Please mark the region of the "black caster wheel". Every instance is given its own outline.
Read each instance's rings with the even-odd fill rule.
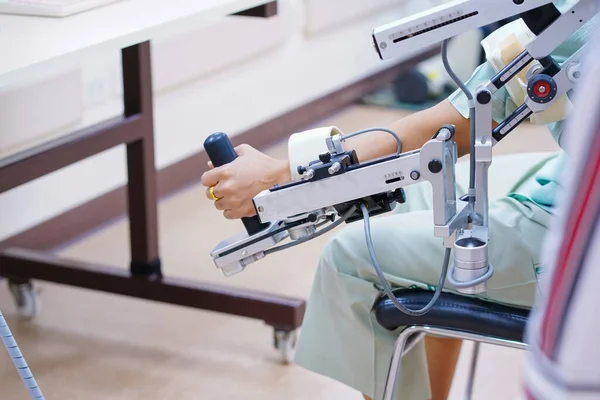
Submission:
[[[297,331],[291,331],[278,329],[274,329],[274,347],[279,351],[280,355],[281,363],[285,365],[289,364],[293,361],[297,339]]]
[[[23,283],[17,283],[9,281],[8,283],[9,289],[12,295],[16,305],[18,316],[24,320],[32,320],[39,313],[40,307],[40,303],[39,294],[31,282]]]

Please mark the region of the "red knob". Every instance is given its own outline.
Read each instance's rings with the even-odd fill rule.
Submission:
[[[551,91],[551,87],[548,81],[539,81],[535,83],[534,88],[534,93],[537,97],[542,98],[544,98],[550,95]]]

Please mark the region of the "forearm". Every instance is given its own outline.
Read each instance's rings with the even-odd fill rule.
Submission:
[[[459,156],[469,153],[470,133],[470,124],[469,119],[464,118],[448,100],[444,100],[433,107],[407,116],[390,124],[386,127],[398,134],[402,143],[402,151],[405,152],[419,149],[445,124],[454,124],[456,128],[454,140],[457,144]],[[359,162],[362,162],[392,154],[396,151],[397,145],[396,141],[389,133],[374,131],[348,139],[345,143],[345,148],[356,150]],[[286,183],[293,179],[290,173],[290,163],[286,161],[278,164],[278,183]]]
[[[449,101],[445,100],[433,107],[410,115],[394,122],[386,127],[397,133],[401,140],[403,152],[419,149],[445,124],[452,124],[456,126],[455,140],[458,146],[459,156],[469,153],[469,120],[464,118]],[[388,132],[371,132],[349,139],[346,143],[347,147],[355,150],[360,161],[365,161],[394,153],[396,149],[396,141]]]

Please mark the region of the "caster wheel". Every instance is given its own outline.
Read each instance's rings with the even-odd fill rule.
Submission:
[[[40,304],[39,295],[32,283],[26,283],[20,284],[9,282],[9,288],[16,303],[18,316],[22,319],[27,320],[32,320],[38,313],[40,309]]]
[[[293,331],[277,330],[277,328],[274,332],[274,346],[280,353],[281,360],[282,364],[290,364],[293,360],[297,338],[297,332]]]

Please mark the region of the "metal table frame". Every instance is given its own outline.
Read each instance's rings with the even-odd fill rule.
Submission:
[[[17,284],[28,283],[32,280],[40,280],[110,293],[262,320],[279,331],[292,332],[301,325],[305,309],[305,300],[280,296],[257,291],[244,290],[181,279],[168,278],[163,275],[158,246],[156,171],[154,153],[154,134],[150,42],[146,41],[121,50],[124,94],[124,114],[42,145],[0,160],[0,194],[119,145],[126,145],[128,179],[127,188],[127,200],[130,231],[131,261],[129,270],[61,258],[47,252],[32,250],[15,246],[0,251],[0,275]],[[247,16],[267,18],[277,14],[277,1],[272,2],[235,14]]]

